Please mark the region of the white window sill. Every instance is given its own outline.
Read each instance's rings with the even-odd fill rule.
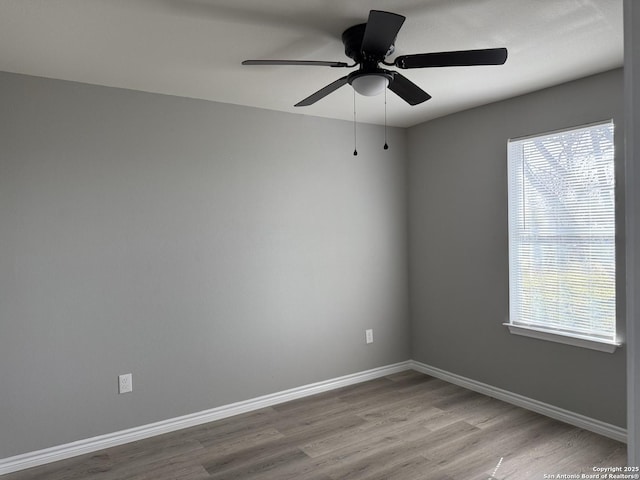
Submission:
[[[503,325],[507,326],[511,334],[519,335],[549,341],[596,350],[609,353],[613,353],[621,344],[616,342],[598,341],[577,335],[562,334],[541,329],[510,324],[505,322]]]

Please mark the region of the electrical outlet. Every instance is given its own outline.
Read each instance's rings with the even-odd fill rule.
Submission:
[[[127,374],[119,375],[118,380],[119,394],[127,393],[132,391],[133,387],[132,382],[132,373]]]
[[[367,344],[369,344],[373,343],[373,331],[372,329],[369,329],[365,330],[365,339]]]

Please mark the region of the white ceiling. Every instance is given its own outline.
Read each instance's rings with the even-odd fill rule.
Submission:
[[[352,70],[301,66],[240,66],[243,59],[282,59],[348,61],[340,39],[342,31],[354,24],[365,22],[370,9],[391,11],[408,17],[396,40],[395,55],[452,50],[507,47],[510,53],[506,65],[402,70],[403,74],[432,95],[433,99],[413,108],[390,92],[387,98],[389,125],[405,127],[467,108],[495,101],[621,66],[623,61],[622,0],[397,0],[391,1],[357,0],[43,0],[0,0],[0,70],[167,94],[340,119],[353,119],[353,91],[348,84],[313,106],[293,108],[293,104]],[[384,120],[384,97],[357,97],[358,121],[382,124]]]

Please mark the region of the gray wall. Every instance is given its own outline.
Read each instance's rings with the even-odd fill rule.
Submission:
[[[612,354],[512,335],[502,324],[508,317],[508,258],[506,144],[507,139],[613,118],[616,126],[619,203],[618,207],[618,284],[619,328],[624,337],[624,212],[622,199],[623,171],[623,70],[616,70],[524,96],[442,118],[409,129],[410,308],[412,321],[412,358],[418,361],[615,425],[625,427],[625,352],[623,348]]]
[[[359,156],[354,157],[351,123],[194,100],[0,73],[0,458],[145,424],[408,359],[410,354],[407,274],[406,131],[389,129],[389,151],[382,150],[383,130],[377,126],[359,125]],[[134,393],[117,396],[117,374],[133,372]],[[364,328],[374,328],[375,344],[364,345]]]

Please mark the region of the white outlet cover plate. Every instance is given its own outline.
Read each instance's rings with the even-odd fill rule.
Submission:
[[[127,374],[119,375],[118,379],[119,383],[119,394],[128,393],[128,392],[132,392],[132,375],[133,374],[129,373]]]
[[[368,344],[373,343],[373,331],[372,329],[369,329],[365,330],[365,335],[366,343]]]

